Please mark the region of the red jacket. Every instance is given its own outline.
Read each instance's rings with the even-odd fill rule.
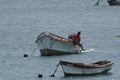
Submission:
[[[78,43],[80,43],[81,39],[81,37],[80,36],[76,36],[78,35],[74,33],[71,35],[70,35],[72,39],[73,40],[74,40]]]

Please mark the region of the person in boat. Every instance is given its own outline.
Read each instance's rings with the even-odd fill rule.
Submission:
[[[75,45],[76,45],[80,46],[82,50],[85,50],[80,42],[81,40],[81,36],[80,38],[81,32],[80,30],[77,34],[74,33],[68,36],[68,39],[72,39],[72,41],[75,47]]]

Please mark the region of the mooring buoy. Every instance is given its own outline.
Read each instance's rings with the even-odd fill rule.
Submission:
[[[38,74],[38,78],[42,78],[44,76],[42,74]]]
[[[28,55],[26,54],[24,54],[24,57],[28,57]]]

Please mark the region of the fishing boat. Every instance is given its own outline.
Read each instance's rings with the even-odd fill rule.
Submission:
[[[101,4],[99,3],[105,4],[103,5],[115,6],[120,6],[120,0],[97,0],[96,4],[94,5],[97,6]]]
[[[117,37],[120,37],[120,34],[118,34]]]
[[[110,6],[113,6],[120,5],[120,0],[107,0]]]
[[[39,48],[41,54],[45,56],[56,55],[62,55],[71,54],[75,54],[89,52],[93,51],[95,50],[91,49],[85,51],[81,51],[80,48],[81,47],[75,46],[74,46],[71,40],[67,39],[62,37],[49,32],[43,32],[38,36],[37,37],[37,38],[35,42],[38,44]]]
[[[107,71],[111,70],[113,63],[114,62],[104,60],[103,61],[99,61],[92,63],[89,64],[81,63],[70,62],[64,61],[59,61],[59,63],[61,66],[63,70],[65,76],[70,76],[85,75],[90,75],[104,73],[109,72]]]

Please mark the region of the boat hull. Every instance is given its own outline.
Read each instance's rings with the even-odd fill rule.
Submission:
[[[109,72],[107,71],[111,70],[112,66],[113,63],[110,63],[106,65],[102,66],[96,66],[81,64],[72,64],[74,63],[70,64],[72,63],[60,62],[60,66],[61,65],[65,76],[72,76],[85,75],[92,75],[104,73]]]
[[[68,52],[55,50],[50,49],[46,48],[45,49],[41,49],[40,51],[43,56],[47,56],[58,55],[65,55],[74,54],[78,54],[78,52]]]
[[[41,55],[49,56],[52,55],[59,55],[72,54],[76,53],[77,54],[78,53],[78,49],[74,47],[73,43],[71,43],[73,42],[65,38],[55,35],[55,34],[43,32],[44,33],[42,33],[38,36],[36,41],[34,41],[38,44]]]
[[[112,6],[120,6],[120,0],[112,1],[114,0],[108,0],[109,5]]]

